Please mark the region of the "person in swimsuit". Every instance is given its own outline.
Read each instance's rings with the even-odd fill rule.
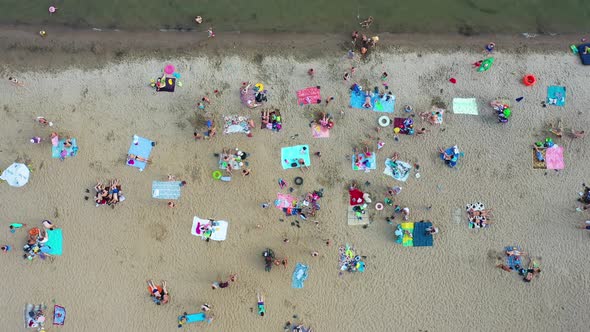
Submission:
[[[152,299],[156,304],[157,305],[161,305],[161,300],[159,300],[163,297],[158,288],[152,280],[148,280],[147,282],[149,291],[150,291],[150,295]]]
[[[128,154],[128,160],[136,160],[142,162],[151,163],[151,161],[152,160],[148,159],[132,154]]]
[[[164,279],[162,282],[162,292],[160,300],[161,300],[161,304],[165,304],[169,302],[169,293],[167,290],[167,283]]]
[[[257,305],[258,309],[258,313],[260,316],[264,316],[266,311],[264,302],[264,298],[263,295],[259,294],[257,294],[257,298],[258,302]]]
[[[9,77],[8,80],[14,85],[20,87],[24,87],[24,83],[19,81],[19,80],[13,77]]]
[[[72,141],[70,137],[68,136],[66,140],[64,142],[64,147],[71,147],[72,145]]]

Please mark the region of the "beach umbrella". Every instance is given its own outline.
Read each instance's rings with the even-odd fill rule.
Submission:
[[[20,163],[13,163],[13,164],[3,171],[4,172],[0,175],[0,179],[1,179],[7,182],[10,186],[17,187],[22,187],[28,182],[29,178],[30,172],[29,168],[25,165]]]

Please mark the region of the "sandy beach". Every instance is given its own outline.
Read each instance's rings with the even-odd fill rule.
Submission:
[[[255,51],[201,52],[123,54],[112,58],[110,50],[92,53],[95,63],[82,59],[91,46],[77,53],[55,55],[44,46],[35,52],[24,38],[13,48],[4,47],[7,63],[0,68],[3,77],[14,76],[26,84],[19,89],[4,79],[0,93],[0,169],[16,161],[29,163],[33,169],[29,183],[20,189],[0,183],[1,244],[13,245],[13,251],[1,255],[5,298],[0,304],[0,319],[7,331],[23,331],[23,308],[26,302],[66,306],[68,316],[63,331],[175,331],[178,314],[198,311],[201,304],[210,303],[215,320],[210,324],[184,326],[188,331],[281,331],[286,321],[299,322],[322,331],[587,331],[590,282],[587,260],[588,234],[575,227],[589,215],[575,210],[590,158],[585,139],[553,138],[565,151],[565,170],[532,170],[531,145],[548,137],[547,124],[562,119],[565,128],[590,129],[586,103],[590,95],[589,74],[576,57],[556,48],[515,45],[503,49],[499,42],[492,69],[478,74],[470,65],[483,58],[481,46],[420,50],[393,46],[380,48],[363,61],[346,60],[341,41],[330,42],[324,54]],[[441,229],[432,248],[406,248],[394,242],[393,227],[385,221],[393,208],[377,211],[371,206],[372,223],[367,228],[347,226],[348,186],[353,179],[378,202],[383,201],[387,187],[398,185],[404,188],[394,203],[411,208],[411,221],[430,220]],[[370,89],[381,84],[380,75],[388,72],[387,84],[396,97],[395,116],[406,116],[401,107],[410,103],[416,112],[429,111],[434,98],[448,105],[442,126],[421,125],[432,131],[424,136],[402,136],[396,142],[391,128],[375,132],[381,113],[349,108],[349,87],[354,81]],[[193,132],[208,115],[221,122],[223,115],[247,115],[260,125],[259,110],[249,110],[240,103],[239,89],[242,81],[262,82],[268,90],[267,108],[281,109],[284,129],[278,133],[256,128],[252,136],[219,134],[213,140],[194,141]],[[24,260],[20,250],[26,239],[26,229],[10,234],[8,224],[16,222],[39,226],[42,219],[50,219],[64,231],[64,255],[50,260]],[[278,178],[284,178],[297,195],[324,188],[319,214],[298,228],[277,208],[262,209],[259,204],[276,200]],[[497,252],[510,245],[518,245],[540,260],[544,271],[530,283],[495,267]],[[211,179],[218,163],[214,155],[225,147],[248,152],[252,176],[235,176],[228,184]],[[378,168],[368,173],[353,171],[347,156],[369,136],[379,136],[386,144],[377,154]],[[95,207],[85,190],[112,178],[120,179],[127,199],[115,207]],[[230,221],[227,241],[208,243],[190,234],[193,216]],[[165,181],[168,173],[188,182],[174,210],[150,196],[152,180]],[[30,144],[31,136],[48,137],[52,130],[78,139],[79,154],[64,161],[51,158],[51,143]],[[308,143],[312,152],[321,151],[321,158],[312,156],[309,172],[281,169],[281,147]],[[151,154],[153,161],[143,172],[124,164],[134,133],[157,142]],[[421,177],[399,182],[383,174],[385,158],[396,152],[410,164],[419,163]],[[366,258],[367,272],[338,274],[338,245],[351,244]],[[464,205],[480,201],[493,210],[495,223],[487,229],[468,229]],[[169,62],[175,65],[183,83],[174,93],[155,93],[148,85]],[[336,124],[328,139],[313,139],[308,125],[314,111],[333,113]],[[322,97],[336,97],[328,106],[298,106],[295,91],[310,86],[321,86]],[[149,299],[145,279],[167,280],[171,295],[171,303],[158,307]],[[500,124],[488,102],[499,97],[511,100],[513,115],[508,124]],[[479,116],[453,114],[451,104],[454,97],[477,98]],[[457,145],[465,154],[458,167],[450,169],[439,158],[437,148]],[[567,86],[567,105],[542,107],[549,85]],[[261,252],[268,247],[290,264],[265,273]],[[303,289],[291,289],[291,275],[297,262],[309,265],[309,276]],[[239,280],[229,288],[213,290],[210,283],[235,272]],[[256,313],[256,292],[266,296],[267,316],[259,317]],[[522,76],[533,72],[539,80],[534,87],[524,87]],[[56,124],[51,128],[42,128],[31,119],[42,115]],[[206,93],[212,98],[204,113],[195,106]],[[343,82],[342,75],[353,66],[357,68],[351,82]],[[292,184],[297,175],[305,180],[301,187]],[[312,79],[306,73],[310,67],[317,72]],[[462,213],[459,223],[454,216],[459,208]]]

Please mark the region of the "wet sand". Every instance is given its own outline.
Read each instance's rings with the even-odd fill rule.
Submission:
[[[419,331],[480,330],[491,331],[554,330],[585,331],[590,322],[584,315],[588,302],[589,282],[585,256],[588,234],[574,227],[588,216],[574,211],[589,159],[585,140],[554,139],[565,148],[565,171],[532,170],[530,144],[547,136],[545,125],[561,117],[566,128],[588,129],[585,100],[590,96],[587,74],[577,58],[547,47],[543,52],[527,44],[524,51],[517,44],[498,51],[493,69],[477,74],[469,65],[482,57],[480,45],[420,51],[407,47],[385,46],[365,61],[353,63],[343,58],[346,38],[335,41],[328,36],[326,54],[246,50],[243,57],[231,52],[180,47],[179,53],[146,52],[115,55],[121,40],[112,41],[105,51],[86,58],[92,41],[72,40],[69,45],[82,51],[69,53],[66,40],[27,50],[28,36],[5,50],[7,62],[1,69],[3,76],[17,75],[27,86],[18,89],[5,81],[0,92],[1,107],[0,168],[5,168],[16,160],[31,162],[34,171],[28,184],[21,189],[0,185],[0,215],[5,231],[0,241],[16,248],[1,257],[4,265],[0,277],[6,283],[5,300],[0,305],[1,319],[10,330],[22,329],[22,313],[25,302],[57,303],[69,310],[64,331],[139,330],[177,331],[175,318],[184,311],[196,312],[204,301],[212,305],[215,322],[203,328],[210,331],[279,331],[286,321],[301,321],[319,331],[388,330]],[[391,130],[378,134],[387,144],[378,154],[378,169],[367,174],[352,171],[346,156],[375,130],[380,113],[348,109],[348,86],[340,76],[353,65],[358,68],[352,79],[370,88],[380,84],[381,71],[389,72],[389,86],[397,98],[395,116],[402,115],[401,106],[411,103],[416,111],[427,111],[435,97],[450,106],[453,97],[477,97],[480,116],[454,115],[449,107],[442,126],[422,137],[403,136],[395,143]],[[429,219],[441,228],[433,248],[404,248],[393,241],[393,228],[383,220],[392,211],[372,212],[374,222],[366,229],[346,225],[347,185],[352,180],[372,183],[363,189],[372,193],[374,203],[383,200],[386,186],[401,185],[403,190],[395,203],[410,207],[413,221]],[[218,88],[223,92],[206,110],[219,121],[224,114],[252,115],[259,124],[259,112],[242,107],[237,89],[246,80],[264,83],[269,91],[268,107],[281,109],[285,129],[278,134],[256,129],[253,137],[220,134],[212,141],[193,141],[192,134],[197,122],[196,100]],[[299,229],[276,208],[262,209],[258,204],[275,200],[280,176],[291,184],[300,171],[280,169],[280,147],[308,143],[312,151],[321,151],[295,193],[325,188],[316,225],[305,221]],[[26,232],[9,233],[7,225],[15,221],[36,225],[46,217],[64,229],[64,255],[51,261],[25,261],[20,254]],[[495,268],[495,252],[515,243],[542,260],[543,273],[529,285],[518,277]],[[217,165],[214,155],[226,146],[250,152],[251,177],[235,176],[231,183],[214,182],[210,175]],[[83,198],[98,179],[120,178],[127,200],[114,208],[96,207]],[[50,158],[50,144],[30,145],[30,136],[48,136],[52,129],[79,139],[79,155],[63,162]],[[228,241],[207,243],[189,234],[193,215],[230,221]],[[143,173],[125,165],[125,156],[134,133],[158,142],[152,153],[153,162]],[[164,179],[171,173],[188,182],[175,209],[168,209],[166,201],[151,199],[151,181]],[[495,223],[490,229],[468,230],[464,214],[457,224],[453,212],[479,200],[494,210]],[[403,184],[383,175],[384,159],[396,150],[404,161],[420,164],[422,177]],[[349,242],[367,257],[367,272],[338,276],[337,246]],[[175,63],[184,83],[174,94],[154,93],[148,86],[167,63]],[[313,110],[332,112],[337,123],[328,140],[313,139],[308,124]],[[323,97],[336,96],[328,107],[298,107],[294,96],[297,89],[321,85]],[[172,303],[158,307],[149,300],[144,280],[168,280]],[[512,100],[513,116],[509,124],[500,125],[487,103],[499,96]],[[567,85],[567,106],[541,108],[548,85]],[[466,155],[457,168],[451,170],[439,160],[436,149],[457,144]],[[280,257],[289,257],[290,266],[265,273],[261,252],[268,246]],[[291,289],[291,274],[297,261],[310,265],[309,277],[302,290]],[[238,282],[227,289],[211,290],[210,283],[238,272]],[[267,314],[263,319],[250,311],[255,308],[257,291],[266,296]],[[41,114],[55,123],[54,129],[40,128],[31,120]],[[528,89],[520,83],[524,73],[535,73],[540,82]],[[311,66],[318,72],[312,80],[305,74]],[[285,40],[268,43],[279,49]],[[327,248],[323,240],[330,238],[335,244]],[[447,81],[450,77],[458,78],[456,86]],[[317,249],[319,257],[309,255]]]

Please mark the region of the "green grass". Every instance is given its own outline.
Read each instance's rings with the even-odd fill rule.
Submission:
[[[351,1],[347,0],[135,0],[0,0],[0,23],[8,24],[17,23],[39,26],[59,24],[75,27],[118,28],[125,29],[196,28],[192,18],[198,14],[205,18],[204,28],[210,24],[219,31],[236,30],[254,32],[262,31],[335,32],[349,31],[358,27],[357,15],[362,19],[370,15],[375,17],[373,31],[404,32],[455,32],[459,31],[490,32],[580,32],[590,30],[590,1],[576,0],[396,0]],[[50,15],[47,10],[50,4],[59,8],[56,14]]]

